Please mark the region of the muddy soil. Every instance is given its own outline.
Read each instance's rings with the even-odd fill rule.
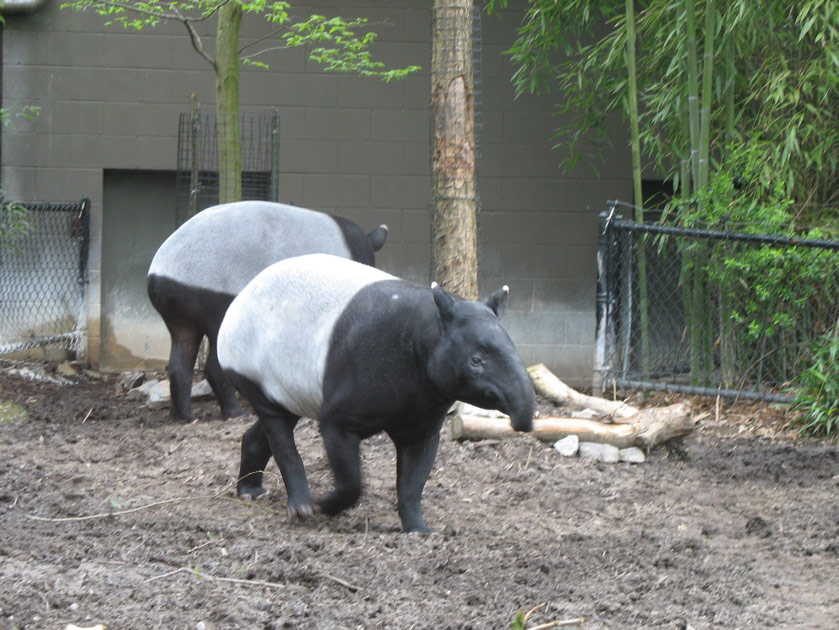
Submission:
[[[116,378],[79,377],[73,386],[38,382],[0,372],[2,410],[0,477],[0,628],[40,628],[105,625],[110,629],[449,628],[506,629],[517,612],[545,603],[528,625],[585,616],[584,628],[837,628],[839,610],[839,448],[835,443],[805,443],[783,428],[783,415],[762,406],[714,411],[689,438],[652,450],[645,465],[607,465],[562,457],[549,446],[526,437],[488,443],[455,443],[444,437],[423,502],[426,518],[440,533],[428,536],[401,534],[395,507],[395,450],[384,436],[364,442],[365,492],[359,504],[338,517],[288,523],[285,514],[285,493],[273,463],[266,481],[275,498],[264,504],[239,502],[233,495],[239,440],[247,421],[223,421],[212,402],[198,404],[199,423],[186,426],[169,423],[166,411],[151,411],[119,392]],[[328,490],[330,474],[314,423],[303,421],[296,434],[315,494]]]

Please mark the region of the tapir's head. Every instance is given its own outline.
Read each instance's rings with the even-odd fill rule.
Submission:
[[[511,339],[499,320],[506,307],[508,290],[506,286],[493,294],[483,302],[473,302],[454,298],[435,283],[431,287],[442,325],[442,336],[429,361],[429,375],[439,389],[458,400],[484,408],[500,410],[511,417],[513,429],[520,431],[531,431],[535,406],[535,395],[528,373]]]
[[[332,217],[338,224],[343,234],[346,243],[350,251],[351,258],[357,262],[371,266],[375,266],[375,252],[379,251],[385,244],[388,233],[387,225],[382,225],[366,234],[358,225],[346,219],[339,217]]]

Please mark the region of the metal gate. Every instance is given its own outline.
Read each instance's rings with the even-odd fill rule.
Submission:
[[[0,328],[0,355],[23,351],[35,347],[51,346],[65,349],[82,356],[86,349],[86,322],[85,291],[89,242],[90,200],[84,196],[78,203],[16,203],[2,202],[2,216],[0,220]]]

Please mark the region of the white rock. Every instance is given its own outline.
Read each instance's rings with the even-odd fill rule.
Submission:
[[[146,405],[149,409],[155,410],[164,408],[168,406],[170,401],[170,388],[168,379],[159,382],[148,391],[148,395]]]
[[[459,401],[455,403],[455,408],[454,413],[486,418],[501,418],[508,417],[503,413],[496,410],[486,409],[475,406]]]
[[[191,389],[191,397],[193,400],[204,399],[208,399],[214,396],[211,386],[206,379],[205,379],[193,385]]]
[[[581,442],[579,446],[579,451],[580,457],[591,457],[605,463],[615,463],[619,461],[619,449],[611,445],[591,442]]]
[[[161,382],[155,378],[150,380],[146,381],[141,385],[132,389],[127,393],[127,397],[131,399],[142,400],[147,399],[149,392]],[[168,387],[168,381],[166,381],[167,385]]]
[[[78,376],[78,372],[72,364],[68,362],[65,362],[60,364],[56,367],[56,371],[59,375],[67,377],[73,377]]]
[[[169,405],[171,398],[169,380],[158,381],[153,379],[136,388],[128,392],[128,397],[133,399],[144,400],[149,408],[155,410],[164,408]],[[213,392],[206,378],[198,383],[193,385],[191,389],[191,399],[204,399],[213,397]]]
[[[141,372],[124,372],[121,376],[119,385],[124,392],[130,391],[142,385],[145,380],[145,373]]]
[[[577,435],[570,435],[559,440],[554,444],[554,448],[562,455],[567,457],[571,457],[576,455],[579,449],[580,443]]]
[[[624,449],[619,449],[619,457],[620,461],[630,463],[645,463],[645,454],[639,447],[629,447]]]

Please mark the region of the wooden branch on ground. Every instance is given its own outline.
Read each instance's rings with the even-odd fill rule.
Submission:
[[[568,404],[593,410],[612,417],[615,422],[620,422],[637,414],[638,409],[622,401],[612,401],[605,399],[586,395],[575,390],[567,385],[558,378],[543,364],[538,364],[528,368],[528,372],[533,383],[535,391],[539,394],[558,404]]]
[[[689,406],[679,403],[668,407],[644,409],[619,424],[605,424],[590,420],[562,417],[547,417],[534,419],[533,436],[542,441],[553,442],[571,435],[577,435],[581,441],[604,443],[621,448],[636,446],[647,449],[668,440],[686,435],[692,431],[695,423]],[[501,439],[519,434],[513,430],[508,417],[491,418],[460,413],[451,419],[451,435],[453,440],[468,440]]]

